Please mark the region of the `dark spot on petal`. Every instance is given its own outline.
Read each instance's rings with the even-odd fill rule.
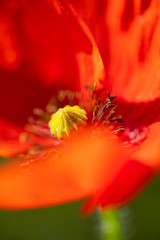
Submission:
[[[142,14],[146,11],[149,6],[151,2],[151,0],[141,0],[140,13],[141,14]]]
[[[129,29],[130,25],[132,22],[134,18],[134,1],[132,0],[126,0],[125,3],[124,12],[123,10],[121,21],[121,27],[122,31],[127,31]]]

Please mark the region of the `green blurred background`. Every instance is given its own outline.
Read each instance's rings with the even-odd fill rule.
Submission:
[[[77,202],[53,207],[40,209],[19,211],[0,211],[0,240],[52,240],[50,239],[59,240],[93,240],[104,239],[101,235],[101,217],[98,211],[87,217],[81,216],[80,209],[81,203]],[[129,205],[119,211],[122,229],[124,234],[124,239],[129,240],[160,240],[160,224],[159,220],[160,216],[160,179],[159,177],[154,180],[138,198]],[[122,238],[115,238],[110,236],[105,239],[112,240],[119,240]]]

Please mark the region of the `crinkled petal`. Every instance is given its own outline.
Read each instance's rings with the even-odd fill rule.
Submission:
[[[106,70],[106,87],[116,95],[128,101],[135,102],[146,102],[150,100],[154,100],[160,96],[160,90],[159,85],[160,73],[159,68],[160,56],[159,52],[160,46],[159,38],[160,34],[160,21],[159,17],[160,11],[160,0],[124,0],[120,1],[118,0],[108,1],[102,0],[86,1],[71,0],[71,1],[78,11],[88,24],[98,44]]]
[[[126,158],[118,142],[109,135],[107,137],[97,134],[90,135],[90,129],[84,131],[64,142],[64,144],[58,148],[45,150],[34,156],[34,155],[27,158],[20,158],[13,162],[6,164],[0,168],[0,207],[3,208],[13,209],[42,207],[75,200],[82,198],[94,193],[107,182],[109,182],[126,160]]]
[[[160,55],[158,54],[160,45],[159,43],[160,27],[159,12],[160,14],[160,4],[159,0],[155,1],[142,1],[126,0],[121,2],[115,1],[115,4],[108,5],[106,24],[108,26],[109,38],[110,60],[108,74],[109,83],[113,92],[124,99],[130,101],[138,102],[154,100],[160,95],[159,84],[160,73],[158,63],[160,60]]]

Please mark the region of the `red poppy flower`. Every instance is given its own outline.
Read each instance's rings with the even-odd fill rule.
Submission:
[[[99,37],[98,43],[106,70],[106,81],[104,79],[102,62],[99,56],[97,48],[88,29],[75,13],[71,6],[61,1],[44,1],[37,2],[24,1],[20,3],[18,1],[2,2],[2,52],[3,56],[1,64],[3,82],[2,95],[4,104],[0,116],[20,124],[31,114],[31,108],[37,107],[44,107],[54,88],[54,93],[59,89],[81,90],[84,105],[90,120],[92,112],[99,125],[104,116],[109,117],[109,125],[112,121],[117,122],[119,118],[105,112],[106,108],[115,107],[111,100],[112,96],[108,96],[109,101],[103,105],[103,101],[97,103],[92,94],[94,93],[104,99],[104,94],[100,91],[102,86],[117,95],[118,111],[124,116],[126,132],[119,139],[105,128],[97,128],[89,127],[82,130],[68,139],[58,143],[53,139],[48,145],[48,138],[45,138],[45,147],[17,159],[17,160],[4,165],[0,170],[0,206],[4,208],[28,208],[46,206],[91,196],[84,209],[90,210],[99,204],[103,207],[111,205],[118,205],[124,203],[142,187],[159,168],[159,136],[160,123],[153,123],[158,120],[159,114],[157,109],[158,97],[158,77],[159,71],[157,64],[159,57],[157,53],[158,43],[159,8],[158,1],[149,2],[140,4],[136,1],[124,1],[121,6],[116,0],[102,7],[92,9],[92,16],[98,23],[98,30],[103,28],[102,34],[99,30],[97,36],[92,21],[88,22],[94,35]],[[15,84],[16,80],[20,85],[16,92],[12,91],[6,93],[3,89],[7,88],[6,84]],[[7,136],[6,146],[11,155],[16,152],[11,151],[11,145],[7,143],[8,139],[18,142],[19,134],[11,138],[9,134],[3,133]],[[91,111],[87,101],[91,96],[91,105],[100,109]],[[90,87],[92,95],[88,95],[88,90],[83,87]],[[22,150],[27,150],[31,146],[27,144]],[[99,118],[94,112],[99,111]],[[94,82],[98,83],[94,90]],[[37,135],[36,141],[41,141]],[[38,125],[37,133],[41,130]],[[94,6],[99,3],[95,1]]]

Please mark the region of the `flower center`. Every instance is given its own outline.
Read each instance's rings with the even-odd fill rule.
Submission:
[[[55,137],[62,138],[66,135],[69,136],[71,131],[74,129],[77,131],[79,126],[85,126],[86,124],[87,118],[86,114],[87,115],[85,110],[76,105],[74,106],[70,106],[68,105],[63,108],[57,109],[59,110],[55,113],[51,115],[51,120],[49,121],[49,125],[51,132]]]
[[[100,127],[106,128],[117,133],[122,133],[125,129],[119,124],[123,122],[121,115],[116,115],[116,111],[117,107],[114,102],[116,96],[110,95],[108,91],[103,102],[100,97],[100,94],[105,90],[101,89],[96,89],[96,83],[93,87],[87,86],[85,88],[88,92],[86,95],[85,103],[83,102],[81,97],[79,97],[79,104],[81,108],[77,105],[73,106],[67,105],[65,107],[61,107],[56,111],[52,114],[49,123],[50,130],[53,136],[59,139],[61,139],[66,136],[70,136],[71,131],[75,130],[77,131],[80,127],[85,126],[89,124],[96,128]],[[75,94],[76,93],[71,93],[67,91],[63,91],[59,93],[57,98],[62,101],[63,101],[68,92],[68,99],[71,99],[72,95],[72,104]]]
[[[33,151],[38,151],[46,147],[53,147],[59,145],[66,136],[70,136],[72,131],[76,131],[89,125],[93,126],[92,127],[94,133],[94,129],[95,130],[104,134],[109,131],[113,133],[113,135],[118,135],[125,131],[122,125],[123,121],[121,116],[117,114],[117,107],[114,101],[115,97],[114,95],[111,95],[107,92],[105,95],[104,89],[96,89],[96,83],[93,87],[87,86],[85,87],[85,91],[88,91],[85,96],[85,101],[79,92],[64,91],[60,91],[57,96],[58,97],[53,97],[47,106],[45,111],[41,109],[34,109],[34,117],[29,118],[29,123],[25,127],[25,132],[20,137],[20,141],[27,142],[33,146]]]

